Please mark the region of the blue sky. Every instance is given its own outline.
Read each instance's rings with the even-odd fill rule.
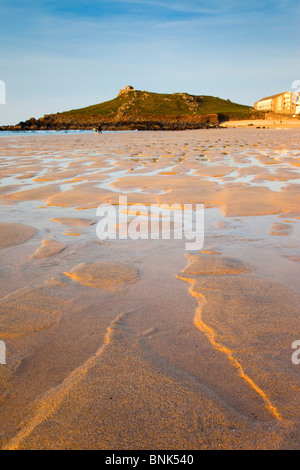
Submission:
[[[0,124],[14,123],[30,118],[98,103],[115,97],[121,88],[129,84],[138,89],[159,92],[184,92],[217,96],[245,104],[252,104],[261,97],[290,89],[293,81],[300,78],[300,4],[299,0],[189,0],[185,1],[157,0],[30,0],[1,0],[0,33],[0,80],[6,81],[7,93],[7,105],[0,105]]]

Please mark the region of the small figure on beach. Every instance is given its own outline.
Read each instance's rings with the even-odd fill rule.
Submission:
[[[97,125],[99,126],[95,129],[95,133],[100,134],[98,133],[102,134],[102,126],[101,125]]]

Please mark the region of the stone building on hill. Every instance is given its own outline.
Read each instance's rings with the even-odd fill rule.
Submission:
[[[128,93],[136,90],[131,86],[130,87],[129,85],[124,88],[126,89],[121,89],[119,93],[119,95],[126,93]]]

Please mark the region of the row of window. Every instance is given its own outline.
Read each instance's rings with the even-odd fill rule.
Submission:
[[[296,104],[296,98],[295,100],[291,93],[286,93],[277,98],[277,99],[274,104],[274,100],[275,99],[266,100],[259,102],[256,107],[259,110],[271,110],[273,106],[275,104],[277,110],[279,111],[283,109],[285,110],[290,109],[293,107],[291,106]]]

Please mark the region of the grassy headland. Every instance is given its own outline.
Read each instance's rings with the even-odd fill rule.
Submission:
[[[257,113],[252,107],[239,104],[213,96],[198,96],[185,93],[163,94],[134,90],[122,92],[112,100],[83,108],[45,116],[39,119],[32,118],[15,126],[2,127],[1,130],[28,130],[91,129],[101,124],[104,130],[130,129],[147,130],[168,130],[191,129],[210,127],[216,127],[222,122],[230,120],[258,119],[263,117],[263,113]]]

